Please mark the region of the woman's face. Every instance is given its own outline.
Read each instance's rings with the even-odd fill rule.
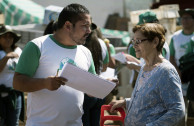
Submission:
[[[134,37],[132,43],[133,41],[133,46],[135,50],[136,56],[138,58],[144,58],[150,54],[151,54],[153,50],[152,46],[153,47],[151,42],[147,42],[150,41],[140,32],[142,31],[137,31],[134,33]]]
[[[0,36],[0,44],[3,49],[10,48],[11,47],[13,43],[14,37],[12,33],[6,33]]]

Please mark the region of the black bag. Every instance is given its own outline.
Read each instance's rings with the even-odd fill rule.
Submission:
[[[193,94],[194,88],[194,53],[189,53],[181,57],[179,61],[180,61],[179,69],[181,70],[181,79],[183,83],[187,83],[190,82],[189,86],[188,87],[186,97],[187,97],[189,101],[190,100],[194,101],[194,92]]]
[[[189,53],[181,57],[179,61],[180,63],[179,68],[181,71],[181,79],[183,83],[188,83],[193,77],[194,79],[194,53]]]

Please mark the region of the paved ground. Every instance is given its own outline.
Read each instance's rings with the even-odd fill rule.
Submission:
[[[109,120],[104,123],[107,125],[112,125],[113,126],[113,125],[117,126],[121,126],[121,123],[120,122],[116,122],[110,121]],[[24,122],[21,122],[21,120],[19,126],[25,126],[26,119],[26,117]],[[27,98],[27,93],[25,93],[25,108],[26,106],[27,100],[26,102]],[[110,114],[106,111],[105,110],[105,115],[109,115]],[[116,97],[113,98],[116,99]]]
[[[194,117],[187,117],[187,126],[194,126]],[[120,122],[106,121],[105,124],[108,125],[112,125],[113,126],[113,125],[117,126],[121,126],[122,124]],[[21,120],[19,126],[25,126],[25,122],[21,122]],[[27,98],[27,94],[25,92],[25,105],[27,102],[26,103]],[[109,115],[110,114],[106,111],[105,110],[105,115]],[[114,99],[116,98],[115,96]],[[120,99],[122,99],[121,97]],[[118,114],[119,114],[119,113],[118,112]]]

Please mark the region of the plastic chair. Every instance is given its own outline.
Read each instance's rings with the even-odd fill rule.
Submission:
[[[123,126],[124,126],[124,121],[126,115],[124,110],[122,109],[124,108],[119,108],[115,109],[118,110],[120,112],[121,116],[117,115],[109,115],[105,116],[104,113],[105,110],[109,110],[108,111],[111,109],[111,105],[102,105],[101,108],[101,113],[100,122],[100,126],[107,126],[109,125],[104,125],[104,123],[106,120],[121,121],[123,124]],[[113,126],[112,124],[111,126]]]

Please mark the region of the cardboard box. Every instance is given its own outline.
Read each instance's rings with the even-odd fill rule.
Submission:
[[[117,18],[116,25],[116,30],[124,31],[128,31],[128,25],[129,19],[127,18]]]
[[[129,12],[130,17],[132,24],[137,24],[139,21],[139,15],[148,11],[153,11],[157,16],[157,17],[159,20],[164,19],[168,19],[175,18],[179,17],[179,16],[178,12],[179,8],[178,4],[172,4],[170,5],[163,5],[156,9],[149,9],[143,10],[133,11]]]
[[[147,10],[143,10],[131,11],[129,12],[131,23],[135,25],[139,22],[139,15],[148,11],[152,11],[149,9],[145,9]]]
[[[4,16],[1,12],[0,14],[0,24],[4,24],[5,22]]]
[[[45,8],[45,12],[44,17],[43,24],[47,24],[46,25],[52,20],[56,20],[58,18],[59,14],[62,10],[64,8],[57,6],[51,5]]]

